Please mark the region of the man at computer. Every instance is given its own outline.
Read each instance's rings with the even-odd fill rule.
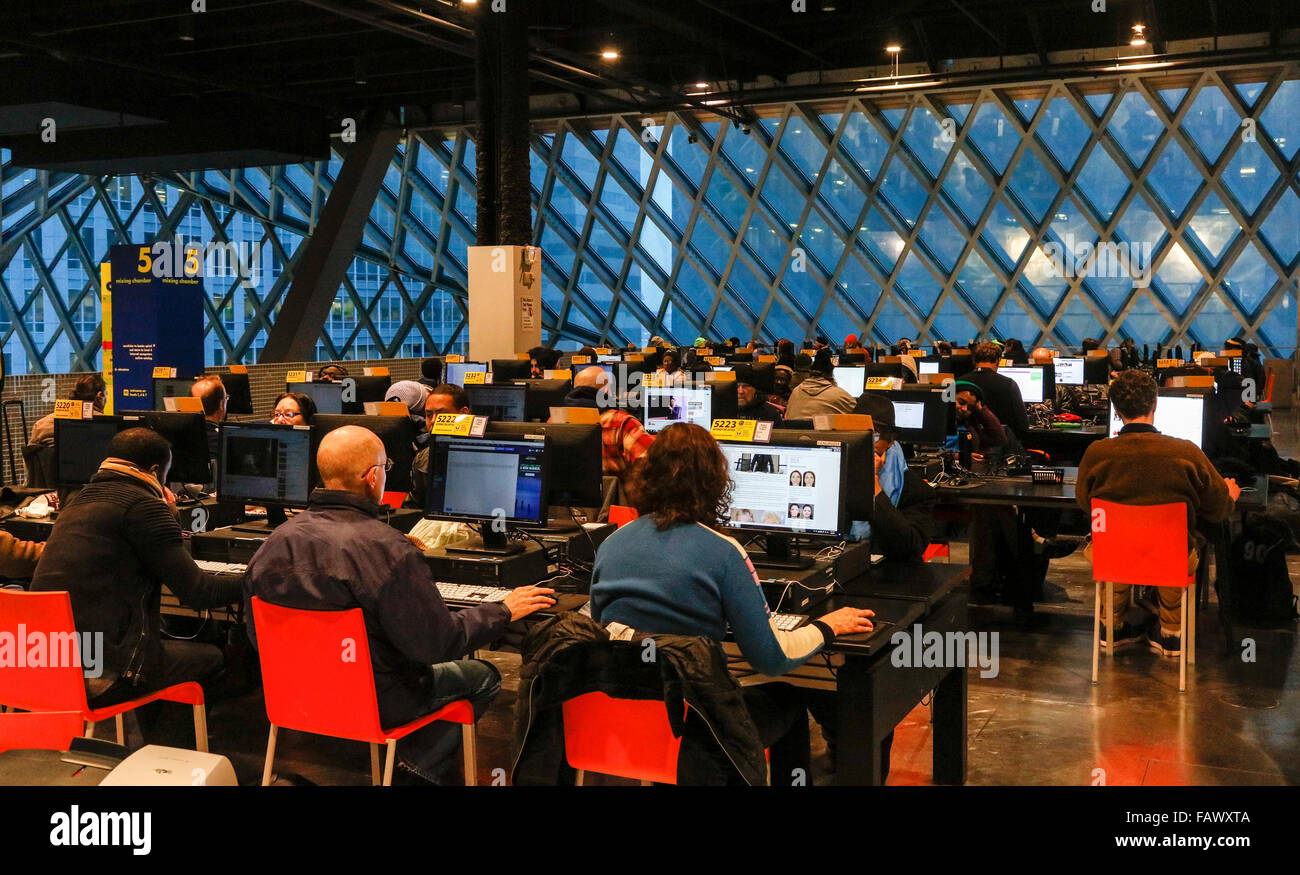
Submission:
[[[996,372],[1004,352],[994,343],[986,342],[976,345],[973,355],[974,370],[959,377],[959,379],[977,385],[983,393],[983,402],[992,412],[999,422],[1008,428],[1023,443],[1028,434],[1028,419],[1023,397],[1015,381]]]
[[[191,385],[191,396],[202,400],[208,442],[209,455],[215,464],[219,450],[219,426],[226,418],[229,397],[220,376],[212,373],[199,378]]]
[[[500,676],[492,663],[460,657],[499,638],[507,623],[554,604],[552,590],[529,585],[513,590],[503,602],[483,604],[452,614],[444,604],[422,554],[402,534],[379,519],[388,462],[381,439],[367,429],[347,425],[324,435],[316,456],[323,488],[313,491],[308,509],[277,528],[253,557],[246,574],[246,593],[273,604],[311,610],[361,609],[366,624],[381,722],[385,726],[400,725],[432,712],[456,699],[468,699],[479,717],[500,689]],[[433,783],[439,782],[460,741],[455,725],[438,722],[419,730],[398,743],[397,760],[405,773]],[[250,637],[256,647],[256,630],[249,624]]]
[[[574,380],[574,389],[564,398],[563,406],[599,409],[602,434],[602,474],[622,479],[626,473],[646,452],[655,437],[648,433],[638,419],[615,406],[607,372],[602,367],[592,366],[579,371]]]
[[[440,414],[471,414],[471,408],[467,392],[461,386],[448,383],[443,383],[431,388],[425,401],[424,411],[425,435],[431,433],[436,417]],[[411,488],[405,504],[409,507],[424,508],[427,495],[427,487],[430,468],[430,457],[429,448],[427,442],[416,454],[413,460],[410,478]]]
[[[1079,465],[1076,486],[1076,502],[1089,515],[1093,498],[1131,505],[1186,503],[1188,510],[1189,573],[1195,572],[1207,540],[1195,527],[1198,519],[1209,524],[1225,521],[1242,492],[1234,479],[1223,479],[1196,443],[1159,433],[1154,425],[1158,391],[1153,378],[1140,369],[1123,370],[1111,384],[1110,399],[1124,426],[1116,436],[1090,444]],[[1128,622],[1124,616],[1130,604],[1130,586],[1114,584],[1114,615],[1102,619],[1109,629],[1113,623],[1115,648],[1136,644],[1146,635],[1150,648],[1161,656],[1180,656],[1179,632],[1181,628],[1180,594],[1176,588],[1157,587],[1160,604],[1158,620],[1146,632],[1141,622]],[[1105,629],[1101,639],[1105,647]]]
[[[108,457],[82,491],[59,514],[34,575],[32,591],[69,591],[78,632],[104,636],[102,676],[85,680],[89,703],[93,709],[142,696],[153,690],[188,681],[210,682],[221,670],[224,656],[215,645],[161,638],[160,593],[164,584],[184,603],[195,609],[213,608],[239,601],[241,590],[239,577],[202,572],[184,547],[173,494],[165,487],[171,463],[171,449],[166,439],[150,429],[134,428],[117,433],[108,445]],[[188,708],[155,702],[135,711],[146,742],[188,747],[194,740],[188,729]]]
[[[27,470],[27,486],[35,488],[51,488],[55,486],[55,477],[53,469],[54,423],[55,416],[53,412],[34,422],[24,454],[24,460]],[[102,376],[96,373],[82,376],[77,381],[70,395],[71,399],[84,402],[91,402],[95,413],[102,413],[106,404],[106,385]]]
[[[936,499],[934,488],[927,484],[921,474],[908,468],[899,440],[893,403],[879,393],[868,390],[859,400],[859,410],[872,416],[874,433],[875,477],[875,493],[873,503],[873,518],[869,525],[865,521],[854,524],[854,537],[871,537],[871,552],[882,554],[891,559],[919,560],[933,537],[933,509]]]

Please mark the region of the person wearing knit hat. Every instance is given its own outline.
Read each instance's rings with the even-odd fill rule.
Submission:
[[[811,362],[810,376],[795,386],[791,393],[786,415],[786,419],[810,419],[819,414],[851,413],[858,400],[848,392],[836,384],[833,374],[833,365],[829,348],[821,348]]]
[[[845,337],[844,344],[845,351],[855,351],[861,349],[862,347],[856,334],[850,334]]]
[[[697,337],[694,342],[694,347],[698,349],[707,346],[707,340],[703,337]]]
[[[385,401],[402,403],[408,408],[411,418],[423,429],[425,422],[425,406],[429,391],[427,387],[415,380],[403,380],[395,383],[390,386],[385,396]]]

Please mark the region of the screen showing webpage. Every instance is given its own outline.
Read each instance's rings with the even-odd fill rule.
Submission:
[[[835,367],[833,371],[835,382],[842,388],[850,394],[856,397],[861,395],[865,387],[866,369],[861,367]]]
[[[644,412],[643,423],[647,432],[655,433],[677,422],[691,422],[709,430],[711,426],[711,388],[659,388],[644,388]]]
[[[1084,372],[1084,359],[1059,357],[1054,360],[1055,379],[1058,384],[1067,385],[1083,385],[1085,381]]]
[[[1188,440],[1201,447],[1203,439],[1204,413],[1204,396],[1170,397],[1158,396],[1154,423],[1154,427],[1163,434]],[[1109,436],[1114,438],[1125,425],[1112,404]]]
[[[1044,372],[1042,368],[1036,367],[1003,367],[997,372],[1015,381],[1020,389],[1022,400],[1026,403],[1044,403]]]
[[[724,444],[719,445],[728,462],[734,486],[728,524],[733,527],[796,532],[812,534],[839,534],[840,489],[843,454],[840,447],[789,447],[764,444]]]

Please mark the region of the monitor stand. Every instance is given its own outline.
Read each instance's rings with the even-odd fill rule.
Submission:
[[[494,531],[491,522],[483,524],[481,535],[482,543],[477,544],[450,546],[444,548],[447,553],[473,554],[491,556],[504,556],[524,552],[524,545],[520,542],[512,542],[508,540],[506,531]]]
[[[266,506],[266,521],[258,521],[239,526],[232,527],[233,532],[269,535],[275,528],[287,521],[287,516],[283,507],[277,506]]]
[[[799,555],[797,549],[792,550],[791,535],[769,533],[765,536],[766,552],[748,554],[753,566],[768,568],[799,570],[811,568],[814,563],[814,558]]]

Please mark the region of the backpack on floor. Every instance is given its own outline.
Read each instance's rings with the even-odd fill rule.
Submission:
[[[1243,525],[1242,531],[1231,543],[1227,554],[1231,584],[1229,592],[1219,592],[1221,606],[1231,620],[1249,625],[1276,626],[1292,622],[1297,618],[1297,597],[1294,593],[1286,559],[1287,550],[1295,544],[1288,524],[1268,513],[1250,515]]]

